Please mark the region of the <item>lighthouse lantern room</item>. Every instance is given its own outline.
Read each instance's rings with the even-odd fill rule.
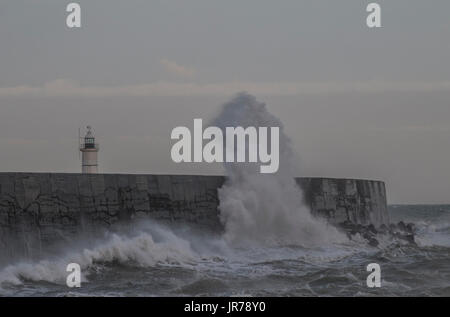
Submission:
[[[98,157],[99,145],[95,142],[95,138],[93,134],[92,127],[87,125],[87,132],[84,138],[80,138],[80,146],[82,165],[82,173],[93,174],[98,173]]]

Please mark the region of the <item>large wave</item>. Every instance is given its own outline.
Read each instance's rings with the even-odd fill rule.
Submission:
[[[223,187],[219,189],[220,215],[225,227],[225,238],[229,243],[241,245],[251,243],[270,245],[286,245],[319,246],[332,243],[345,241],[346,237],[324,221],[312,216],[310,211],[303,202],[303,194],[300,188],[296,183],[294,177],[299,175],[298,158],[280,120],[268,112],[266,105],[257,101],[255,97],[245,93],[241,93],[225,105],[214,123],[221,128],[241,126],[245,128],[250,126],[257,127],[279,127],[280,131],[279,135],[280,165],[279,170],[273,174],[261,174],[256,163],[225,163],[227,180]]]
[[[33,262],[22,262],[7,266],[0,273],[0,286],[11,285],[20,285],[24,280],[33,281],[45,281],[63,285],[67,276],[66,268],[69,263],[78,263],[84,272],[99,263],[116,263],[141,267],[150,267],[160,264],[188,265],[195,262],[200,256],[191,247],[190,241],[179,236],[161,224],[145,221],[136,225],[135,233],[123,232],[109,234],[105,239],[100,239],[90,247],[77,246],[75,242],[67,246],[67,250],[73,250],[49,259]],[[86,274],[81,275],[86,279]]]

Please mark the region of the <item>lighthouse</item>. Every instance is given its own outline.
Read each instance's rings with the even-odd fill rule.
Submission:
[[[95,138],[93,134],[91,126],[87,126],[87,132],[84,138],[80,139],[80,149],[82,156],[82,173],[91,174],[98,173],[98,157],[99,145],[95,142]]]

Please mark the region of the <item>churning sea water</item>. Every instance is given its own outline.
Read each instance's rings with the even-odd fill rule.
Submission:
[[[231,245],[223,236],[182,227],[172,228],[149,221],[143,221],[134,225],[132,230],[111,234],[84,246],[74,245],[66,252],[39,261],[12,263],[0,269],[0,294],[6,296],[255,296],[450,296],[450,205],[399,205],[389,207],[391,218],[396,221],[415,222],[417,229],[415,245],[386,236],[379,236],[380,244],[377,248],[369,246],[363,239],[309,247],[286,245],[271,246],[255,243],[242,246]],[[83,281],[80,288],[67,288],[66,283],[66,264],[73,262],[81,264]],[[366,281],[368,274],[365,267],[370,263],[378,263],[381,267],[381,288],[367,288]]]

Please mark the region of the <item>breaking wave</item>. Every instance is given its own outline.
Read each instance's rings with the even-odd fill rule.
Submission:
[[[213,280],[229,274],[249,277],[264,276],[268,274],[277,274],[277,270],[273,268],[284,261],[295,263],[310,263],[316,265],[343,259],[356,252],[355,245],[338,248],[326,247],[315,249],[310,249],[292,246],[283,246],[256,248],[236,248],[232,246],[221,236],[208,233],[182,230],[149,220],[143,220],[120,232],[113,233],[86,246],[77,246],[75,242],[67,247],[70,251],[65,254],[58,254],[44,260],[28,262],[19,262],[8,266],[0,270],[0,294],[6,294],[15,288],[35,283],[48,283],[65,287],[68,274],[65,269],[69,263],[76,263],[80,265],[82,272],[82,284],[88,282],[106,267],[111,268],[115,273],[132,269],[138,271],[137,280],[146,269],[155,270],[155,269],[194,272],[195,281],[198,273],[201,281],[212,272],[218,275]],[[196,285],[202,282],[192,282]]]
[[[313,217],[309,209],[303,204],[303,194],[300,188],[295,182],[294,177],[299,175],[298,165],[298,158],[284,130],[282,123],[268,111],[266,105],[257,101],[252,95],[241,93],[228,103],[224,105],[220,114],[214,123],[223,130],[227,127],[279,127],[280,131],[279,147],[280,151],[280,168],[275,174],[261,174],[256,163],[225,163],[227,180],[223,187],[219,189],[219,194],[221,219],[225,226],[225,239],[229,242],[235,244],[257,243],[267,245],[287,245],[318,246],[338,242],[342,242],[347,239],[333,227],[329,226],[324,220]]]
[[[99,241],[95,247],[89,248],[81,248],[74,245],[68,247],[76,250],[65,255],[56,257],[52,259],[39,261],[35,263],[20,263],[8,266],[0,272],[0,286],[7,284],[20,285],[24,281],[45,281],[64,285],[67,276],[66,267],[69,263],[78,263],[83,271],[101,263],[111,263],[141,267],[149,267],[157,265],[188,265],[198,260],[198,255],[192,249],[189,241],[178,236],[170,230],[159,224],[147,222],[139,225],[144,230],[133,235],[113,233],[103,241]]]

